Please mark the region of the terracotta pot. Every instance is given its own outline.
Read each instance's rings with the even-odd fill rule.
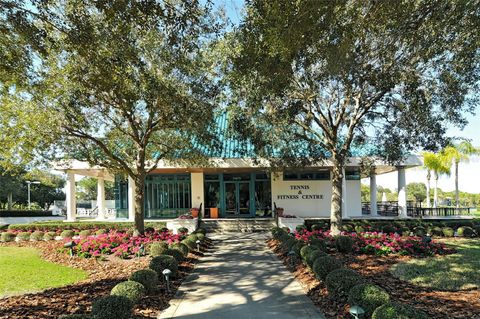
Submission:
[[[219,217],[218,212],[218,208],[210,208],[210,218],[217,219]]]
[[[197,216],[198,218],[199,213],[199,209],[192,209],[190,210],[192,217],[196,218]]]

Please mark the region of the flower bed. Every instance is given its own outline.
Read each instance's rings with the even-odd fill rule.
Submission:
[[[149,232],[142,236],[132,236],[126,233],[112,231],[110,233],[76,239],[73,241],[74,245],[73,250],[76,255],[86,258],[112,254],[121,258],[128,258],[143,252],[140,250],[143,249],[150,243],[158,241],[164,241],[170,244],[179,242],[184,237],[181,235],[175,235],[168,231],[156,232],[158,231]]]
[[[454,253],[451,249],[447,248],[444,244],[433,241],[428,242],[417,236],[401,236],[397,234],[388,234],[376,232],[371,232],[351,233],[343,232],[341,236],[346,236],[351,238],[353,242],[353,252],[360,254],[382,255],[395,254],[417,256],[429,256],[437,254],[443,254]],[[310,242],[314,238],[322,239],[326,241],[329,246],[334,246],[336,238],[330,235],[329,231],[305,231],[299,232],[295,232],[296,239],[306,242]]]

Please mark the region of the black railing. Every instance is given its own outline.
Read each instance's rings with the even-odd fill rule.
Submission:
[[[434,216],[449,216],[470,215],[470,208],[442,207],[433,208],[431,207],[422,207],[421,203],[419,203],[408,201],[407,204],[407,216],[413,217]],[[394,201],[390,201],[386,202],[377,202],[377,215],[382,216],[398,216],[399,214],[398,202]],[[362,202],[362,215],[371,215],[371,207],[370,202]]]

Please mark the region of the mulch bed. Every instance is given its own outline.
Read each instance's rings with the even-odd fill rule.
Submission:
[[[55,319],[62,315],[77,313],[90,313],[92,302],[101,297],[108,295],[115,285],[127,279],[134,271],[148,267],[150,257],[144,257],[128,259],[122,259],[109,255],[104,261],[92,258],[69,257],[67,253],[59,251],[63,246],[63,242],[48,241],[50,242],[36,242],[2,243],[1,246],[35,247],[41,251],[43,259],[56,263],[85,270],[88,274],[88,278],[80,282],[60,288],[53,288],[40,292],[0,298],[0,319],[40,318]],[[155,318],[161,310],[168,308],[169,302],[182,282],[193,270],[195,265],[203,253],[190,253],[187,259],[179,265],[179,276],[170,282],[171,293],[166,292],[165,282],[161,281],[157,288],[156,294],[144,297],[134,308],[134,318]],[[208,240],[202,250],[204,251],[212,248],[212,242]]]
[[[448,319],[459,318],[480,319],[480,293],[479,289],[463,291],[440,291],[429,288],[417,286],[394,277],[389,271],[391,265],[410,259],[411,257],[394,255],[388,256],[330,254],[343,261],[343,264],[355,270],[364,276],[368,281],[384,288],[390,295],[392,300],[409,304],[423,310],[433,319]],[[324,283],[316,279],[311,271],[300,262],[292,271],[295,277],[302,285],[307,294],[328,319],[350,318],[348,306],[330,297]],[[270,239],[266,242],[288,268],[287,258],[280,253],[277,241]]]

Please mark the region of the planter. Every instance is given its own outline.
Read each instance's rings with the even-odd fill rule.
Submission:
[[[191,212],[192,217],[197,218],[199,215],[199,209],[197,208],[193,208],[190,210],[190,214]]]
[[[172,230],[174,234],[177,234],[178,229],[183,227],[188,229],[189,233],[191,233],[197,229],[198,223],[198,218],[194,218],[192,219],[177,219],[169,221],[167,221],[166,227],[170,230]]]
[[[278,220],[279,226],[280,227],[288,227],[291,232],[295,231],[296,227],[304,224],[304,219],[302,218],[289,218],[279,217],[279,222]]]
[[[210,208],[210,218],[217,219],[219,217],[218,208]]]

